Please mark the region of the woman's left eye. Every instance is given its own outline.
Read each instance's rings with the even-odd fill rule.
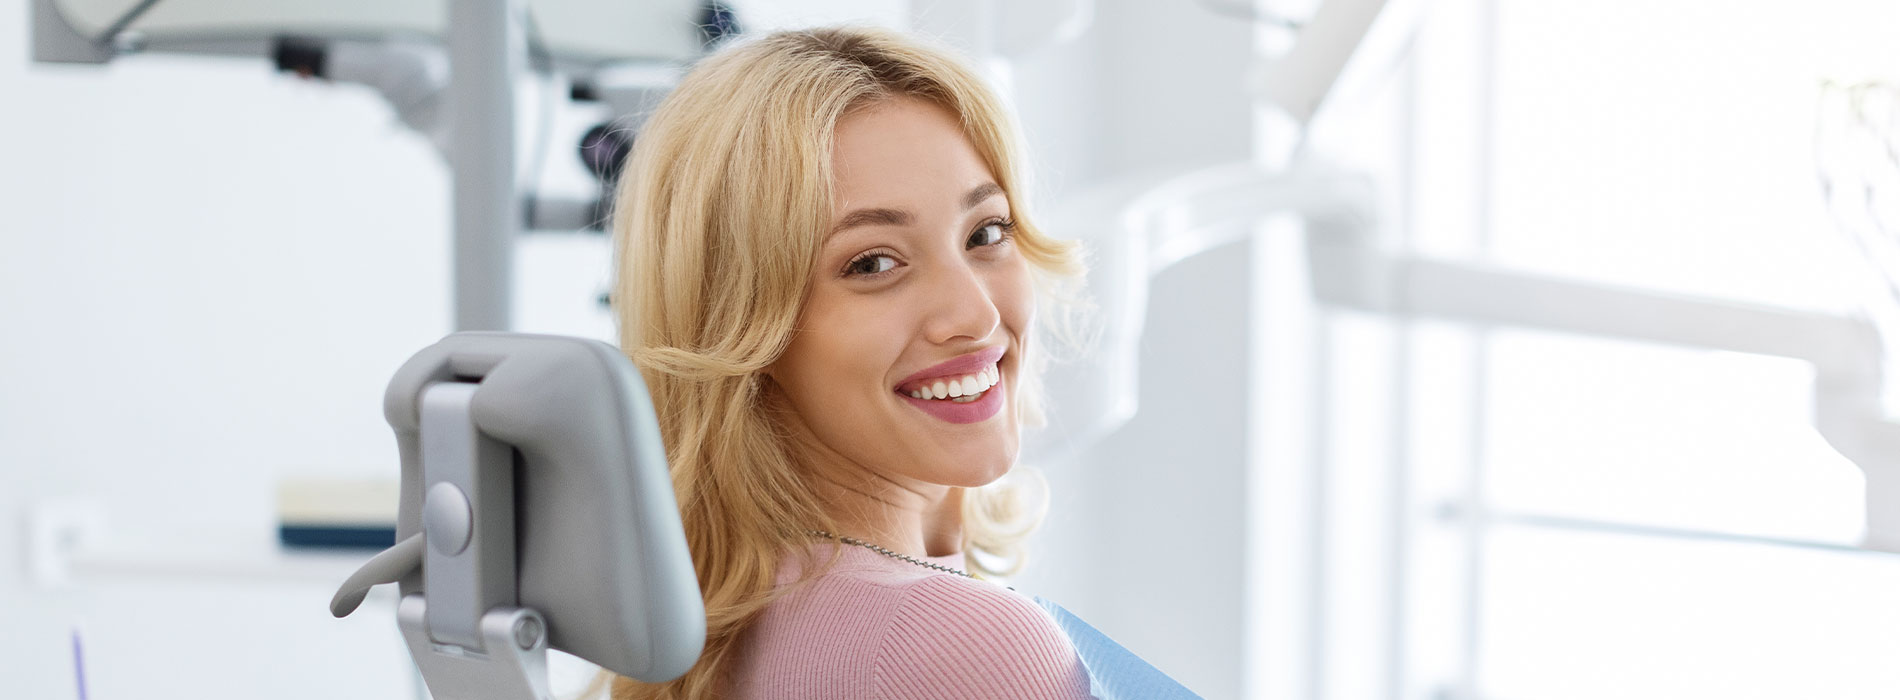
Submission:
[[[851,277],[876,277],[897,267],[897,260],[889,254],[871,253],[864,253],[848,262],[844,271],[844,276]]]
[[[1013,232],[1015,224],[1009,221],[993,221],[981,227],[970,236],[967,248],[974,248],[998,245],[1008,240]]]

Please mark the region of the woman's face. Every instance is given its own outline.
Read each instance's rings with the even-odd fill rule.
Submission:
[[[1029,268],[1014,246],[1010,203],[951,112],[922,100],[898,98],[850,113],[837,124],[833,152],[833,212],[797,332],[784,354],[768,371],[787,396],[820,467],[860,470],[913,490],[924,484],[975,487],[991,482],[1009,470],[1019,449],[1017,403],[1022,347],[1034,312]]]

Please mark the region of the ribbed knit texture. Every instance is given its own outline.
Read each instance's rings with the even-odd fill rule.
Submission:
[[[733,697],[739,700],[1005,698],[1077,700],[1090,697],[1088,675],[1071,644],[1047,613],[1030,599],[995,584],[935,571],[856,547],[822,543],[814,548],[823,562],[839,546],[843,556],[825,576],[795,586],[792,592],[770,604],[748,635],[730,687]],[[783,586],[799,577],[799,558],[788,557],[779,577]],[[963,568],[961,554],[927,559],[953,568]]]

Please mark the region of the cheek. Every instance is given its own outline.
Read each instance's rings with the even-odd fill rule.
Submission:
[[[992,286],[992,299],[1005,325],[1017,336],[1025,334],[1033,320],[1035,312],[1035,294],[1029,263],[1018,255],[1011,258],[1010,263],[1003,267]]]
[[[889,332],[880,330],[880,325],[890,323],[864,304],[847,299],[825,299],[813,298],[781,362],[786,388],[794,392],[793,403],[803,409],[834,405],[866,388],[875,388],[884,377],[894,354],[889,348]]]

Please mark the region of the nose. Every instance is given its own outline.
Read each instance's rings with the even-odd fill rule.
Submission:
[[[990,338],[1001,322],[1001,316],[992,296],[989,280],[966,260],[943,266],[923,290],[927,297],[923,302],[929,310],[925,323],[926,338],[933,343],[942,344],[965,338],[978,341]]]

